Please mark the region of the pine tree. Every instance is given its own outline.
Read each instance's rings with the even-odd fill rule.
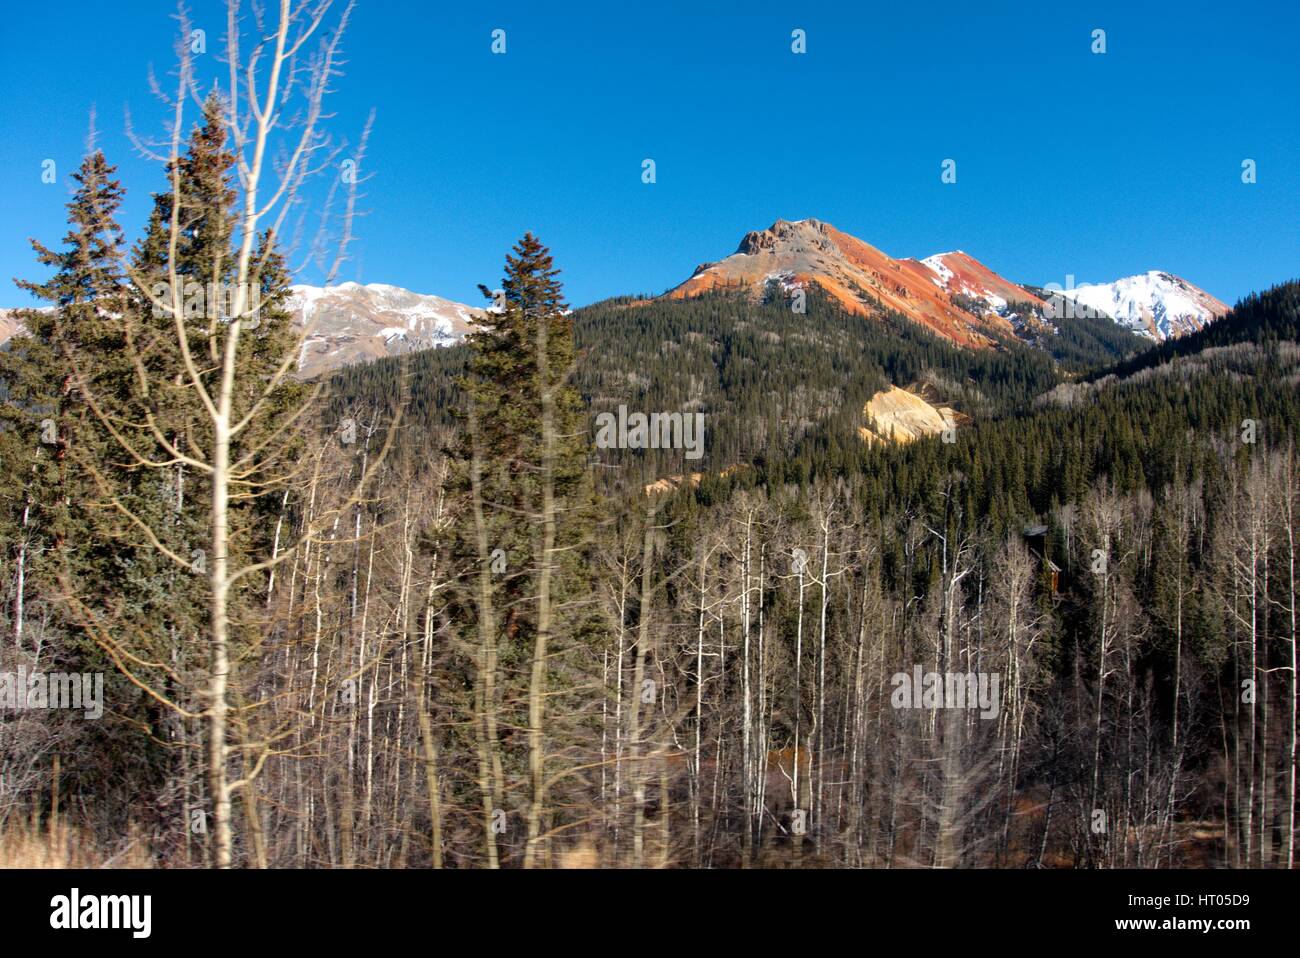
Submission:
[[[104,674],[105,713],[117,721],[74,723],[72,736],[59,747],[65,756],[113,756],[115,765],[97,761],[66,761],[64,787],[100,798],[105,823],[119,830],[154,800],[165,769],[157,735],[141,734],[152,725],[149,703],[118,671],[113,642],[136,645],[136,633],[154,628],[149,619],[164,603],[141,598],[135,552],[119,537],[124,525],[107,503],[106,490],[122,488],[131,472],[105,423],[123,422],[123,388],[134,376],[126,350],[127,285],[122,270],[123,236],[115,218],[124,193],[102,151],[89,154],[73,177],[76,188],[68,207],[69,230],[61,251],[33,242],[39,263],[55,270],[45,282],[18,281],[20,286],[51,305],[46,309],[22,311],[23,330],[0,351],[0,391],[6,398],[0,430],[0,466],[7,503],[0,520],[3,538],[11,544],[13,643],[23,656],[39,648],[38,668]],[[24,638],[26,621],[41,622],[40,632]]]
[[[88,410],[87,402],[122,366],[120,322],[125,290],[120,264],[122,232],[114,219],[124,192],[101,151],[88,155],[72,179],[78,185],[68,207],[69,229],[62,252],[31,241],[40,263],[56,270],[47,282],[16,281],[19,286],[50,305],[47,309],[20,311],[23,329],[0,354],[0,390],[6,398],[2,414],[6,492],[17,493],[5,513],[17,545],[15,573],[24,583],[16,589],[13,625],[16,640],[22,636],[26,588],[36,584],[47,597],[61,593],[60,579],[76,568],[94,546],[88,511],[93,496],[87,478],[74,467],[77,456],[100,454],[105,437]]]
[[[176,459],[173,450],[204,461],[211,447],[211,426],[186,365],[177,328],[184,330],[186,344],[205,390],[214,393],[234,299],[235,156],[228,148],[221,101],[214,95],[205,101],[202,119],[190,135],[187,151],[168,167],[168,189],[156,194],[145,233],[134,248],[132,317],[136,324],[134,342],[148,376],[131,386],[131,400],[139,412],[147,411],[162,439],[150,428],[139,428],[128,439],[154,462]],[[268,383],[296,359],[297,334],[286,304],[290,276],[270,230],[259,234],[254,256],[256,282],[248,293],[255,312],[244,319],[233,412],[241,420],[257,407],[260,413],[232,445],[232,461],[266,450],[271,439],[277,455],[259,457],[258,470],[242,477],[231,519],[232,557],[247,555],[268,543],[274,523],[265,520],[277,506],[265,485],[291,473],[305,420],[285,429],[300,411],[309,391],[291,377],[283,377],[267,395]],[[210,485],[204,473],[179,462],[165,469],[137,471],[132,492],[135,509],[170,549],[202,564],[200,545],[208,534]],[[169,586],[170,611],[157,618],[171,620],[168,632],[185,637],[201,632],[206,613],[201,576],[186,587],[164,557],[142,557]],[[170,307],[180,308],[179,323]]]

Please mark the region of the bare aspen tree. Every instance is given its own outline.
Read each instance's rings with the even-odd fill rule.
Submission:
[[[1297,603],[1296,555],[1297,543],[1297,507],[1300,496],[1300,476],[1297,472],[1297,456],[1295,446],[1289,446],[1281,455],[1279,496],[1281,531],[1286,543],[1286,596],[1282,603],[1288,628],[1289,665],[1285,670],[1289,672],[1288,719],[1289,738],[1286,760],[1286,868],[1295,868],[1296,794],[1296,763],[1297,735],[1300,730],[1300,717],[1297,712],[1300,696],[1297,686]]]
[[[537,322],[536,346],[541,413],[541,516],[542,536],[538,562],[537,604],[538,613],[529,687],[529,770],[532,794],[527,823],[528,833],[524,864],[526,869],[533,867],[537,861],[546,784],[543,724],[546,693],[547,659],[552,630],[552,584],[556,538],[556,521],[555,460],[556,456],[555,387],[551,382],[548,348],[550,317],[543,314]],[[560,383],[571,373],[566,370]]]
[[[640,575],[639,605],[640,611],[630,690],[628,745],[627,751],[633,783],[632,865],[638,868],[644,866],[644,846],[645,806],[647,771],[643,762],[642,744],[643,728],[642,693],[651,641],[651,613],[653,593],[653,566],[656,504],[649,502],[644,513],[643,540]]]
[[[479,769],[479,788],[482,806],[485,851],[489,869],[499,867],[499,857],[494,824],[503,788],[503,776],[497,720],[497,660],[496,613],[490,566],[491,561],[482,488],[483,459],[479,436],[477,406],[472,396],[469,403],[468,426],[472,450],[470,466],[471,502],[477,563],[475,574],[475,597],[479,643],[476,660],[474,719]]]
[[[188,290],[176,265],[182,225],[180,155],[186,104],[197,90],[186,21],[182,15],[176,91],[169,99],[172,118],[167,154],[171,192],[165,293],[153,288],[150,277],[125,266],[146,306],[173,323],[176,368],[165,373],[193,394],[196,415],[186,429],[203,440],[185,443],[159,425],[146,402],[130,424],[107,408],[87,381],[83,384],[87,404],[135,469],[167,471],[180,468],[202,477],[209,488],[201,566],[168,543],[168,534],[153,527],[93,464],[88,464],[105,499],[150,546],[184,571],[204,576],[207,608],[207,665],[203,691],[213,864],[223,869],[233,865],[231,793],[253,789],[253,779],[264,766],[269,742],[255,746],[264,753],[239,779],[231,781],[232,611],[236,597],[299,552],[341,511],[350,507],[374,472],[375,462],[359,477],[357,491],[335,510],[320,514],[287,546],[277,533],[270,556],[239,558],[232,546],[234,505],[278,493],[281,503],[300,473],[296,464],[281,457],[287,442],[311,421],[311,401],[285,412],[274,409],[274,398],[293,373],[298,350],[286,349],[283,360],[251,391],[242,374],[253,348],[261,302],[256,290],[270,254],[262,239],[276,234],[290,208],[300,201],[304,183],[336,149],[322,135],[323,102],[338,71],[341,43],[352,7],[343,8],[330,23],[331,0],[280,0],[274,14],[254,9],[256,37],[247,53],[241,48],[242,26],[238,0],[227,4],[229,86],[220,93],[219,117],[232,142],[240,189],[233,248],[229,250],[229,295],[210,308],[208,347],[201,355],[190,346]],[[128,643],[113,635],[93,609],[80,606],[91,631],[132,681],[145,686]],[[136,352],[130,352],[145,396],[154,373]],[[179,703],[152,690],[153,696],[184,717],[195,715]],[[256,796],[247,800],[250,822],[257,823]],[[266,851],[254,833],[255,857],[262,864]],[[129,343],[138,320],[124,315]],[[272,150],[283,150],[284,160],[272,166]]]

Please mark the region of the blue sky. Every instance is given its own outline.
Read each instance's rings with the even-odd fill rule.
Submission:
[[[1300,12],[1294,0],[1229,5],[1193,3],[818,3],[476,4],[360,0],[346,46],[348,64],[333,101],[333,130],[354,140],[372,106],[376,109],[359,243],[342,279],[391,283],[478,304],[477,283],[495,284],[508,246],[527,228],[551,246],[575,306],[620,293],[659,292],[685,279],[698,263],[731,254],[744,233],[783,219],[817,216],[898,257],[962,248],[1012,280],[1031,283],[1099,282],[1153,268],[1170,269],[1227,301],[1300,273]],[[60,5],[10,4],[0,36],[0,146],[0,306],[26,303],[9,277],[41,277],[25,239],[60,240],[70,172],[82,154],[89,110],[96,107],[101,142],[129,191],[122,221],[134,237],[164,176],[156,164],[134,155],[123,127],[128,106],[139,129],[156,130],[166,117],[148,90],[147,67],[166,73],[175,25],[168,2],[68,0]],[[224,14],[215,0],[192,0],[192,19],[210,34],[206,70],[216,77]],[[41,184],[41,162],[56,160],[59,184]],[[506,29],[507,54],[489,52],[494,28]],[[790,52],[794,28],[807,31],[807,54]],[[941,163],[956,159],[957,183],[941,184]],[[1241,183],[1241,162],[1257,162],[1258,183]],[[1106,54],[1091,53],[1091,32],[1106,30]],[[657,183],[640,182],[644,158],[656,161]]]

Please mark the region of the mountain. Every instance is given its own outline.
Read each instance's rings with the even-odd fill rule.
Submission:
[[[356,363],[437,346],[453,345],[461,340],[484,311],[434,295],[420,294],[393,285],[345,283],[329,287],[293,285],[289,302],[299,324],[307,329],[299,362],[300,373],[308,377]]]
[[[1018,323],[989,307],[994,301],[1021,298],[1027,302],[1038,302],[1035,296],[998,276],[964,253],[943,254],[934,265],[913,259],[895,259],[859,239],[813,218],[792,222],[778,219],[769,229],[747,233],[735,253],[718,262],[702,264],[688,280],[664,294],[667,299],[691,298],[714,289],[742,287],[763,294],[772,282],[787,290],[814,283],[852,313],[874,315],[885,309],[893,311],[949,341],[966,347],[985,347],[1018,333]],[[980,308],[968,309],[960,305],[968,287],[972,300],[981,300]]]
[[[483,311],[439,296],[416,293],[393,285],[345,283],[328,287],[292,285],[288,305],[299,327],[308,327],[299,358],[299,374],[309,378],[348,365],[439,346],[455,345],[467,334]],[[22,329],[11,309],[0,309],[0,344]]]
[[[1248,295],[1218,321],[1182,336],[1165,340],[1109,366],[1093,370],[1087,378],[1092,381],[1113,377],[1125,378],[1147,369],[1171,363],[1177,359],[1252,344],[1292,344],[1300,342],[1300,280],[1291,280]],[[1279,354],[1279,359],[1284,362],[1295,358]],[[1295,347],[1283,346],[1280,353],[1292,351]],[[1298,377],[1288,384],[1293,387],[1300,384]]]
[[[1102,284],[1085,284],[1075,288],[1055,292],[1079,305],[1108,315],[1119,325],[1141,336],[1158,341],[1179,337],[1199,330],[1228,312],[1229,307],[1210,294],[1179,277],[1167,272],[1154,270]]]
[[[735,253],[715,263],[701,264],[690,278],[659,298],[667,301],[691,299],[715,290],[743,291],[758,300],[814,285],[850,314],[877,317],[892,312],[948,342],[978,349],[1016,338],[1045,349],[1059,361],[1081,367],[1099,352],[1132,353],[1133,334],[1156,342],[1197,331],[1229,310],[1220,300],[1173,274],[1158,271],[1063,291],[1049,291],[1012,282],[961,250],[898,260],[827,223],[806,219],[797,221],[777,220],[769,229],[747,233]],[[483,311],[461,303],[391,285],[348,282],[328,287],[293,285],[288,305],[307,332],[299,360],[299,374],[310,378],[348,365],[460,342]],[[0,343],[20,328],[11,310],[0,310]]]
[[[17,311],[13,309],[0,309],[0,343],[4,342],[14,335],[22,328],[22,324],[14,315]]]
[[[957,345],[980,348],[1014,336],[1052,350],[1051,338],[1080,322],[1086,326],[1079,334],[1094,338],[1102,334],[1095,320],[1109,320],[1122,329],[1156,342],[1193,332],[1225,314],[1229,307],[1208,293],[1169,272],[1158,271],[1063,291],[1048,291],[1011,282],[960,249],[919,259],[896,259],[829,224],[811,218],[797,221],[778,220],[768,229],[748,233],[733,254],[717,262],[701,264],[689,279],[663,294],[666,299],[687,299],[718,288],[747,289],[759,296],[774,287],[786,293],[814,283],[854,314],[877,315],[883,310],[892,311]],[[1087,309],[1078,310],[1064,303],[1062,296]]]

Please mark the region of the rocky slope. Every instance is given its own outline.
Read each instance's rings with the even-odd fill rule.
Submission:
[[[852,236],[814,218],[795,221],[777,220],[769,229],[747,233],[735,253],[716,263],[702,264],[688,280],[664,294],[669,298],[688,298],[718,288],[735,287],[750,288],[758,295],[774,280],[788,289],[814,283],[852,312],[872,316],[882,307],[893,310],[940,336],[962,346],[979,347],[992,345],[995,336],[1015,335],[1013,322],[991,310],[976,315],[956,305],[950,292],[933,268],[915,259],[896,259]],[[996,287],[1005,290],[1012,285],[1001,280]]]
[[[452,345],[464,337],[482,311],[435,295],[418,294],[392,285],[345,283],[333,287],[293,286],[290,305],[306,332],[299,361],[300,374],[310,377],[345,365],[437,346]]]
[[[1046,331],[1039,311],[1044,304],[1040,298],[1025,288],[1005,279],[965,252],[958,250],[926,257],[919,262],[933,273],[933,282],[967,307],[992,312],[1008,320],[1017,332]]]

